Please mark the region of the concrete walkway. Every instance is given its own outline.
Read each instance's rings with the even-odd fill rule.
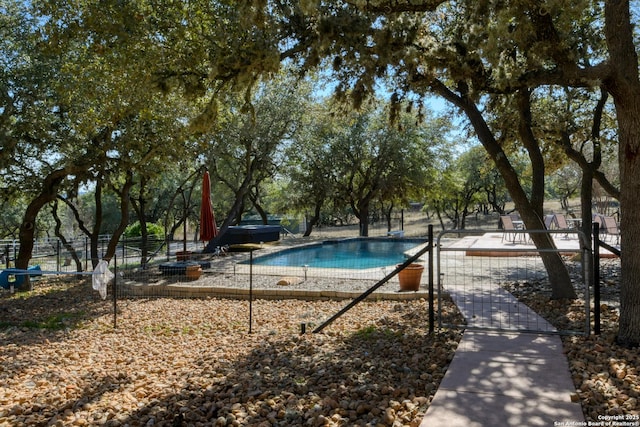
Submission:
[[[573,403],[571,397],[576,392],[570,376],[566,357],[562,351],[562,345],[559,336],[524,333],[508,333],[467,331],[461,341],[454,358],[422,422],[420,427],[539,426],[571,425],[584,419],[580,403]]]
[[[560,337],[556,335],[523,332],[534,329],[552,332],[553,327],[497,285],[488,287],[487,283],[471,283],[463,288],[452,287],[447,290],[470,326],[492,328],[497,329],[501,324],[508,325],[513,332],[486,331],[469,329],[465,332],[453,359],[422,422],[420,427],[541,426],[578,425],[585,420],[580,403],[571,401],[576,391],[570,375],[567,359],[564,354]]]

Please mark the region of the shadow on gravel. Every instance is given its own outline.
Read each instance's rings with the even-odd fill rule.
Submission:
[[[50,341],[64,338],[64,331],[78,327],[83,322],[97,318],[113,312],[112,303],[108,300],[102,300],[97,292],[92,290],[91,280],[84,278],[71,280],[65,279],[48,279],[44,281],[34,282],[34,291],[28,292],[11,294],[7,292],[0,293],[0,333],[4,331],[10,331],[14,336],[24,331],[24,337],[19,340],[24,344],[36,344],[46,340]],[[42,334],[33,334],[39,330]]]
[[[178,393],[164,396],[118,422],[133,425],[192,425],[203,422],[213,425],[289,426],[294,425],[361,425],[392,424],[395,419],[406,424],[423,416],[455,352],[461,333],[449,330],[441,330],[432,335],[428,334],[428,313],[421,307],[397,303],[393,320],[384,319],[358,330],[337,334],[329,329],[321,334],[255,336],[262,341],[245,357],[233,362],[213,356],[193,367],[192,378],[211,378],[209,383],[189,383]]]
[[[29,420],[39,426],[81,420],[90,425],[119,426],[163,425],[167,426],[206,425],[361,425],[392,424],[396,421],[406,424],[421,419],[438,387],[453,356],[461,336],[461,331],[440,330],[428,335],[428,312],[424,301],[393,303],[376,322],[351,328],[347,324],[342,331],[329,326],[322,334],[273,333],[267,330],[252,334],[229,331],[206,331],[211,335],[220,334],[219,345],[198,349],[189,360],[171,369],[172,358],[160,348],[158,354],[113,354],[113,358],[90,369],[79,367],[76,373],[83,378],[72,378],[76,370],[55,369],[56,358],[52,358],[39,370],[28,369],[31,364],[28,346],[63,340],[70,335],[64,328],[72,329],[86,320],[112,316],[110,300],[104,301],[91,288],[90,280],[59,284],[39,293],[0,299],[0,311],[4,325],[0,330],[0,344],[20,343],[5,346],[1,356],[7,361],[13,360],[10,369],[0,373],[26,390],[38,389],[40,380],[49,384],[45,393],[34,395],[35,402],[17,400],[0,392],[0,415],[12,420]],[[180,329],[167,329],[160,324],[139,325],[141,340],[171,337],[172,344],[192,336],[187,324]],[[52,316],[64,324],[62,329],[42,329],[35,333],[33,328],[21,324],[27,320],[46,323]],[[251,340],[247,351],[238,357],[229,357],[225,347],[233,346],[236,340]],[[444,301],[442,314],[447,324],[460,314],[450,301]],[[110,331],[104,335],[105,345],[114,345],[110,335],[119,333]],[[97,346],[83,349],[85,356],[94,348],[100,348],[100,331],[96,336]],[[142,368],[133,372],[123,368],[128,362]],[[136,363],[138,357],[156,362]],[[113,394],[117,402],[105,405]],[[74,348],[66,348],[60,354],[68,354]]]

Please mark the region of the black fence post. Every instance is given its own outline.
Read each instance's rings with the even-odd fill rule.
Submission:
[[[428,281],[429,315],[429,332],[431,335],[434,331],[434,324],[435,320],[434,309],[434,278],[433,269],[434,265],[433,260],[433,253],[434,249],[433,240],[433,225],[429,223],[428,230],[428,244],[429,248],[428,263]]]
[[[114,274],[112,290],[113,292],[113,319],[114,329],[118,328],[117,327],[117,277],[118,273],[117,268],[117,254],[114,254]]]
[[[600,272],[600,250],[599,227],[599,223],[595,222],[593,224],[593,267],[594,299],[594,335],[600,335],[601,311],[601,295]]]
[[[253,248],[251,248],[250,251],[249,275],[249,333],[252,334],[252,313],[253,291]]]

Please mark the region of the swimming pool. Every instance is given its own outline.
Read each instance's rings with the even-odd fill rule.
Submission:
[[[389,266],[404,262],[407,258],[405,252],[426,242],[420,239],[391,239],[360,238],[335,241],[326,241],[322,243],[287,249],[271,254],[255,257],[253,261],[254,265],[297,267],[306,266],[313,268],[360,269],[364,269]]]

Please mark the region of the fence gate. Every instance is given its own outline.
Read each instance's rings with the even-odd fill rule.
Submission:
[[[558,334],[590,334],[589,290],[591,279],[591,252],[583,233],[577,230],[550,230],[509,232],[509,237],[501,232],[492,231],[448,230],[440,233],[437,239],[437,279],[438,309],[445,294],[450,296],[460,309],[466,324],[444,326],[452,327]],[[527,296],[528,304],[535,308],[536,299],[541,295],[550,295],[550,286],[547,273],[540,256],[541,252],[554,252],[560,254],[568,268],[579,301],[584,301],[584,316],[572,319],[554,319],[555,326],[541,317],[531,308],[517,299],[514,294]],[[557,248],[541,251],[535,248],[529,237],[534,233],[550,233]],[[442,318],[438,322],[442,327]]]

